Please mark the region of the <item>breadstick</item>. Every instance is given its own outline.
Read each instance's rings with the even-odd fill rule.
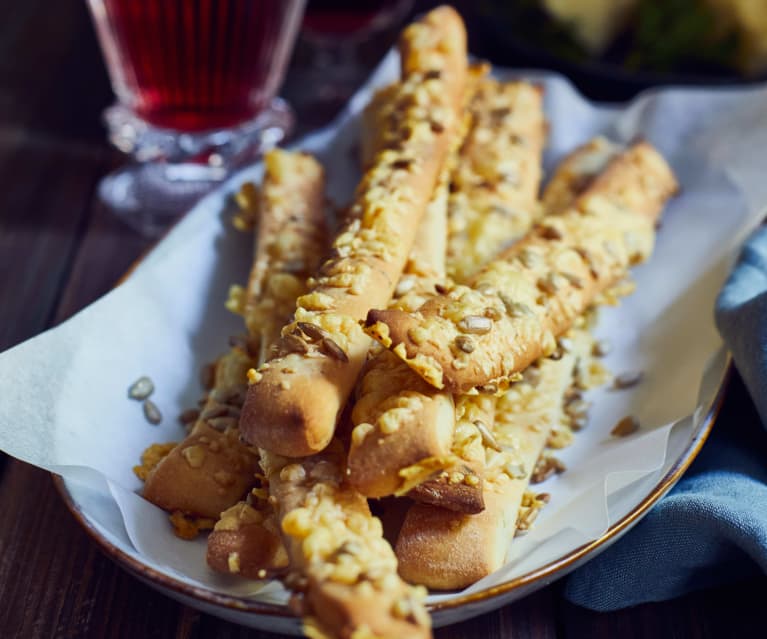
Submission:
[[[324,175],[317,161],[305,154],[275,150],[266,154],[264,180],[260,195],[260,222],[255,257],[242,310],[251,333],[250,339],[243,339],[217,361],[213,387],[190,434],[147,475],[143,496],[163,509],[213,518],[237,502],[249,489],[259,465],[256,451],[240,441],[237,425],[247,386],[247,371],[258,363],[258,357],[266,355],[266,348],[275,337],[275,332],[291,311],[286,301],[288,295],[292,305],[295,294],[305,291],[304,282],[309,272],[315,268],[322,252],[324,241],[323,203]]]
[[[316,455],[292,460],[264,452],[261,460],[269,482],[270,494],[276,501],[282,532],[293,569],[299,573],[291,582],[303,593],[300,602],[306,625],[305,630],[309,635],[345,639],[360,636],[382,638],[422,639],[430,636],[430,621],[423,604],[426,589],[406,585],[398,576],[396,556],[384,538],[381,522],[371,515],[365,498],[344,483],[344,450],[338,440],[333,440],[326,450]]]
[[[397,122],[401,115],[396,110],[396,96],[399,89],[396,82],[376,90],[371,100],[362,112],[361,123],[360,150],[360,162],[363,170],[370,167],[378,152],[396,144]]]
[[[352,412],[353,430],[348,462],[350,484],[367,497],[380,497],[396,493],[403,487],[403,479],[398,474],[401,469],[428,457],[437,457],[450,453],[454,424],[452,396],[436,391],[422,380],[395,356],[380,349],[368,362],[357,386],[357,401]],[[433,195],[425,211],[403,274],[396,286],[390,308],[412,311],[424,303],[444,281],[447,232],[447,204],[450,176],[456,162],[457,151],[463,136],[459,134],[454,141],[450,156],[444,166]]]
[[[260,221],[255,250],[255,259],[248,281],[244,314],[249,334],[258,337],[260,348],[258,361],[263,362],[270,358],[266,349],[277,342],[282,327],[294,311],[296,298],[306,291],[306,279],[314,272],[326,245],[327,232],[324,201],[324,172],[319,162],[307,154],[274,149],[264,155],[264,180],[260,195]]]
[[[541,177],[541,158],[546,136],[546,126],[542,108],[542,92],[540,88],[525,82],[502,82],[489,77],[480,82],[470,105],[472,125],[465,142],[455,171],[451,177],[451,194],[449,200],[448,274],[456,281],[463,282],[503,249],[525,234],[538,216],[538,193]]]
[[[400,566],[400,573],[406,580],[435,589],[454,589],[466,587],[502,566],[517,524],[517,515],[533,469],[551,430],[558,423],[569,419],[563,409],[564,396],[572,383],[576,364],[591,345],[590,335],[583,331],[572,331],[571,338],[574,347],[557,360],[545,359],[539,361],[535,383],[522,382],[513,386],[498,400],[493,433],[494,443],[486,446],[484,495],[486,508],[481,513],[471,516],[424,504],[417,504],[411,507],[406,515],[395,547]]]
[[[403,363],[395,364],[394,357],[382,355],[369,363],[358,387],[359,399],[352,413],[352,422],[358,427],[353,433],[349,456],[350,482],[366,496],[376,497],[407,492],[415,500],[466,513],[477,513],[483,509],[482,480],[484,457],[480,442],[490,439],[494,418],[495,398],[491,396],[461,395],[456,398],[455,433],[450,437],[453,422],[445,404],[450,394],[429,389],[424,382],[414,381],[415,373],[402,370],[407,368]],[[594,161],[588,162],[589,157],[610,144],[603,140],[596,140],[575,150],[557,168],[549,183],[560,195],[546,207],[546,215],[555,214],[581,194],[586,186],[585,180],[579,179],[586,167],[593,172]],[[396,298],[391,308],[417,309],[398,306]],[[504,130],[497,130],[496,134],[503,137]]]
[[[187,437],[179,444],[148,474],[142,494],[147,500],[168,511],[179,511],[191,515],[214,518],[238,501],[249,489],[259,465],[256,451],[240,442],[237,421],[246,389],[245,374],[253,362],[251,356],[236,347],[217,361],[214,387],[208,397],[198,420]]]
[[[458,395],[456,399],[456,430],[451,454],[457,460],[441,471],[433,471],[433,463],[426,464],[424,470],[439,475],[414,487],[408,494],[414,500],[469,514],[480,512],[484,507],[482,480],[484,472],[484,452],[481,444],[492,447],[497,445],[492,436],[496,397],[491,395]],[[585,190],[596,175],[620,149],[603,138],[596,138],[572,151],[556,168],[543,193],[544,215],[554,215],[560,213],[573,203]],[[568,427],[552,429],[547,446],[552,444],[553,439],[560,446],[571,440],[573,434]],[[418,473],[417,466],[402,471],[413,481],[426,473]],[[427,428],[428,424],[422,421],[421,428]],[[445,458],[449,458],[445,452],[440,452]]]
[[[494,393],[505,386],[538,357],[552,353],[556,346],[556,336],[562,334],[600,293],[627,275],[628,268],[648,258],[654,242],[654,224],[666,200],[678,188],[672,172],[661,156],[648,143],[640,142],[614,158],[566,213],[548,218],[526,237],[480,271],[467,286],[459,286],[426,302],[415,314],[392,310],[373,310],[368,313],[366,331],[408,363],[410,367],[435,387],[461,394],[479,386],[481,391]]]
[[[258,338],[259,350],[258,362],[252,362],[250,367],[269,358],[271,347],[279,337],[279,330],[293,309],[296,296],[305,291],[305,282],[309,274],[316,266],[325,247],[326,228],[324,216],[324,173],[320,164],[312,157],[306,154],[274,150],[264,156],[264,181],[260,194],[260,225],[255,254],[256,258],[250,274],[244,311],[249,333]],[[240,574],[250,578],[263,578],[287,568],[287,557],[272,508],[265,500],[266,489],[252,489],[249,499],[263,491],[263,499],[255,501],[256,508],[245,502],[239,502],[222,513],[207,541],[207,561],[209,566],[219,572]],[[248,485],[254,482],[252,473]]]
[[[336,420],[352,389],[365,360],[371,342],[358,324],[369,308],[386,304],[404,267],[418,226],[460,123],[460,113],[467,73],[465,31],[458,13],[447,7],[440,7],[406,29],[400,42],[404,73],[395,98],[404,115],[397,132],[398,146],[379,152],[357,189],[350,222],[334,243],[334,256],[324,264],[309,293],[298,299],[294,322],[283,329],[279,356],[253,373],[240,424],[244,438],[263,449],[291,456],[305,456],[323,449],[333,436]]]

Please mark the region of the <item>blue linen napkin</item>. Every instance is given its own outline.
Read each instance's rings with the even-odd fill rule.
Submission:
[[[565,584],[564,595],[573,603],[597,611],[609,611],[648,602],[673,598],[690,591],[747,577],[761,570],[767,573],[767,433],[759,424],[759,418],[740,384],[731,385],[730,395],[707,443],[688,471],[671,492],[633,529],[606,551],[573,573]],[[733,356],[737,368],[755,403],[763,424],[767,424],[767,227],[761,227],[747,242],[733,272],[720,293],[716,307],[717,326]]]

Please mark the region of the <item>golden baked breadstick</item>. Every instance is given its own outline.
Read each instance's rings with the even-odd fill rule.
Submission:
[[[483,509],[482,480],[484,457],[480,442],[489,440],[494,420],[495,396],[461,395],[456,398],[455,432],[451,438],[453,421],[445,405],[451,396],[447,392],[440,393],[414,380],[415,373],[403,371],[404,364],[396,365],[393,356],[380,355],[368,364],[358,388],[359,399],[352,413],[352,421],[358,428],[353,433],[349,456],[350,481],[361,492],[370,497],[400,494],[412,486],[407,496],[419,501],[466,513],[477,513]],[[606,141],[598,139],[575,150],[556,169],[548,185],[560,195],[546,207],[546,215],[555,214],[581,194],[587,185],[582,177],[587,170],[590,174],[598,170],[593,154],[610,146]],[[391,308],[414,311],[413,304],[399,307],[396,298]],[[420,281],[413,276],[414,287]],[[474,258],[483,259],[479,251]]]
[[[248,282],[244,314],[249,334],[259,338],[260,349],[258,361],[263,362],[269,359],[266,349],[277,342],[282,327],[294,312],[296,298],[306,291],[306,279],[314,272],[326,247],[327,232],[324,201],[324,171],[316,159],[307,154],[274,149],[264,155],[264,181],[260,193],[260,220],[255,252],[255,259]]]
[[[257,361],[252,361],[248,369],[269,358],[271,347],[278,338],[280,329],[293,310],[296,297],[306,290],[306,279],[316,267],[325,248],[326,228],[324,213],[324,172],[320,164],[310,155],[275,149],[264,156],[264,179],[258,208],[261,213],[255,253],[256,258],[250,273],[243,311],[250,335],[254,336],[259,345]],[[255,501],[256,508],[245,502],[239,502],[224,512],[208,538],[207,561],[210,567],[220,572],[241,574],[251,578],[263,578],[287,567],[287,555],[283,546],[275,516],[267,501]],[[266,493],[264,488],[252,490],[250,499],[259,491]],[[248,484],[254,483],[252,472]]]
[[[350,222],[333,244],[334,257],[324,264],[309,293],[298,299],[294,322],[284,328],[278,357],[254,372],[239,425],[246,440],[267,450],[292,456],[305,456],[323,449],[333,436],[336,420],[352,389],[365,360],[370,342],[358,324],[369,308],[386,304],[404,267],[419,222],[428,203],[461,120],[459,110],[462,104],[467,72],[465,30],[458,13],[447,7],[440,7],[406,29],[400,42],[404,74],[394,98],[404,114],[397,132],[397,146],[379,153],[357,189]]]
[[[454,425],[452,397],[430,387],[397,358],[380,349],[366,364],[357,387],[357,399],[352,412],[353,433],[349,453],[349,481],[361,493],[370,497],[379,497],[396,493],[404,483],[398,473],[401,469],[425,458],[449,453]],[[419,308],[444,281],[447,234],[447,204],[450,176],[457,160],[456,155],[463,136],[457,135],[450,156],[444,165],[436,187],[417,231],[414,243],[403,273],[396,287],[389,307],[410,311]]]
[[[448,274],[456,281],[463,282],[503,249],[525,234],[538,216],[538,193],[541,177],[541,158],[546,136],[546,127],[542,106],[542,89],[527,82],[501,82],[491,77],[480,81],[470,106],[472,125],[466,139],[456,168],[451,177],[451,191],[449,202]]]
[[[376,90],[371,100],[362,112],[361,123],[360,152],[360,162],[363,170],[370,166],[378,153],[396,143],[397,120],[402,116],[396,110],[396,95],[399,90],[396,82]]]
[[[469,516],[424,504],[417,504],[411,507],[406,515],[396,543],[396,552],[400,565],[400,573],[406,580],[435,589],[455,589],[465,587],[496,570],[503,564],[516,527],[518,512],[533,469],[551,430],[556,424],[569,418],[563,409],[564,396],[572,384],[575,367],[592,344],[588,333],[578,330],[571,333],[572,350],[557,360],[543,359],[538,363],[535,378],[512,386],[498,401],[491,443],[485,443],[484,494],[486,507],[481,513]]]
[[[494,446],[492,431],[494,421],[496,397],[492,395],[458,395],[456,399],[456,428],[451,454],[456,461],[442,471],[434,470],[434,459],[428,460],[419,474],[418,464],[403,471],[412,483],[428,473],[440,473],[435,477],[415,486],[407,495],[418,501],[469,514],[480,512],[484,507],[482,480],[484,472],[484,452],[481,445]],[[560,213],[573,203],[585,190],[596,175],[620,149],[603,138],[596,138],[572,151],[556,168],[544,191],[544,215],[553,215]],[[572,432],[564,426],[554,428],[549,437],[549,446],[553,442],[561,446],[570,440]],[[441,454],[446,459],[452,459],[445,451],[435,453],[430,451],[432,455]],[[422,420],[421,428],[429,428]]]
[[[406,585],[397,574],[397,562],[392,549],[384,539],[381,522],[370,514],[366,499],[344,483],[345,451],[338,440],[333,440],[326,450],[316,455],[292,460],[264,452],[261,460],[269,482],[270,495],[276,502],[282,530],[292,567],[298,574],[291,583],[301,594],[301,607],[309,635],[345,639],[356,637],[419,639],[430,637],[430,620],[423,604],[425,589]]]
[[[673,174],[661,156],[647,143],[639,142],[614,158],[566,213],[548,218],[524,239],[480,271],[467,286],[459,286],[426,302],[415,314],[392,310],[373,310],[368,313],[365,330],[400,357],[433,386],[461,394],[479,386],[483,392],[497,392],[538,357],[552,353],[556,346],[556,336],[562,334],[600,293],[626,276],[629,268],[649,257],[654,243],[654,224],[666,200],[678,188]]]
[[[206,560],[209,566],[218,572],[229,574],[238,574],[251,579],[264,579],[288,568],[288,555],[282,542],[276,515],[268,508],[255,508],[245,502],[239,502],[223,512],[208,538]]]
[[[246,390],[246,372],[253,362],[250,355],[236,347],[219,359],[216,366],[214,387],[209,394],[198,420],[187,437],[179,444],[148,474],[142,495],[149,501],[166,510],[204,517],[218,518],[220,513],[238,501],[248,490],[253,482],[253,477],[258,468],[258,458],[256,451],[240,442],[237,421]]]
[[[242,309],[252,337],[235,346],[216,362],[214,383],[196,423],[188,436],[148,474],[143,493],[148,500],[167,510],[214,518],[238,501],[249,489],[259,465],[256,451],[240,441],[237,425],[247,386],[247,371],[258,363],[258,357],[266,355],[266,347],[275,340],[278,328],[291,313],[295,295],[305,291],[305,279],[318,263],[324,247],[324,174],[316,160],[302,153],[274,150],[266,154],[264,180],[260,195],[260,218],[255,257]]]

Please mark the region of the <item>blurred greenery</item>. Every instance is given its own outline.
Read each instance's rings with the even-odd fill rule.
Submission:
[[[724,27],[704,0],[639,0],[630,21],[605,53],[597,59],[619,65],[631,71],[718,73],[724,72],[737,73],[737,54],[739,46],[739,36],[735,31]],[[483,0],[479,5],[479,10],[486,18],[498,20],[508,28],[509,37],[530,47],[544,50],[553,55],[570,62],[583,63],[595,58],[574,38],[572,27],[566,23],[552,19],[543,8],[541,0]]]

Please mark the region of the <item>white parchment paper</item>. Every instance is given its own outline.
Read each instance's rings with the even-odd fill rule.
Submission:
[[[599,133],[623,143],[642,135],[660,148],[679,176],[683,192],[666,210],[652,261],[634,270],[638,291],[615,309],[604,309],[597,332],[615,345],[606,363],[613,372],[644,370],[644,383],[627,391],[596,390],[589,425],[561,455],[570,470],[540,487],[553,496],[532,533],[512,543],[508,565],[467,590],[475,591],[542,566],[595,537],[637,503],[686,442],[717,385],[700,388],[707,362],[721,345],[713,324],[713,303],[735,249],[758,220],[767,197],[767,90],[760,88],[724,90],[665,90],[647,93],[624,108],[598,106],[585,101],[566,81],[554,75],[526,74],[546,86],[546,110],[551,129],[545,164],[548,171],[570,149]],[[172,535],[164,513],[138,496],[141,486],[130,469],[151,442],[178,440],[184,436],[174,417],[198,400],[198,367],[226,349],[227,336],[242,331],[241,322],[223,309],[228,284],[245,282],[252,248],[252,239],[230,228],[231,194],[245,179],[260,179],[261,167],[255,166],[240,173],[197,205],[122,285],[63,324],[0,355],[0,448],[17,458],[63,475],[77,490],[76,497],[84,514],[110,541],[157,570],[205,588],[279,603],[286,599],[279,584],[223,578],[206,569],[203,540],[185,543]],[[328,169],[330,196],[338,202],[347,202],[358,176],[356,165],[357,117],[372,89],[396,77],[397,57],[390,55],[333,126],[296,145],[319,155]],[[139,402],[127,399],[127,386],[142,374],[151,376],[157,389],[153,397],[165,417],[160,427],[147,425]],[[609,437],[609,431],[621,417],[636,414],[643,428],[625,440]]]

